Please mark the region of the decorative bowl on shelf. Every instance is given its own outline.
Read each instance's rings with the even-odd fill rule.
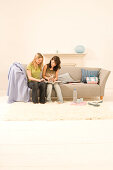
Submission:
[[[82,45],[77,45],[75,48],[75,52],[78,53],[84,53],[85,51],[85,47]]]

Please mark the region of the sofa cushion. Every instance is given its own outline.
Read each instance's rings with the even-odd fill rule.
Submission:
[[[73,82],[74,81],[71,77],[69,73],[66,73],[62,74],[58,76],[58,80],[62,82],[62,83]]]
[[[99,77],[99,71],[97,70],[91,70],[81,69],[82,73],[82,82],[86,83],[86,77]]]
[[[81,73],[81,68],[80,67],[76,67],[73,65],[61,65],[61,69],[59,71],[59,75],[62,74],[67,73],[67,71],[70,75],[72,79],[76,81],[81,80],[81,76],[82,78]]]
[[[97,84],[98,82],[98,77],[86,77],[86,80],[87,84]]]
[[[60,84],[61,89],[63,97],[66,98],[70,97],[71,99],[73,96],[73,91],[75,87],[77,90],[77,98],[82,98],[80,97],[86,98],[95,97],[93,96],[97,97],[95,96],[100,96],[100,86],[97,84],[92,84],[80,83],[77,83],[73,84]]]

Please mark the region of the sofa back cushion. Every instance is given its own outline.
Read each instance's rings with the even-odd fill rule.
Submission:
[[[61,69],[59,71],[59,75],[63,74],[68,72],[70,76],[71,76],[73,80],[78,81],[76,80],[81,80],[81,68],[77,67],[76,67],[73,65],[61,65]]]

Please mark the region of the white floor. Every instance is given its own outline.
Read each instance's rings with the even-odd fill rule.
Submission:
[[[76,170],[74,169],[81,170],[113,170],[113,120],[78,120],[74,121],[27,121],[23,122],[19,121],[20,122],[12,121],[1,121],[0,124],[0,170]]]
[[[113,119],[113,106],[112,108],[113,102],[111,101],[105,101],[101,103],[99,107],[96,107],[88,104],[88,101],[84,101],[86,102],[85,105],[79,106],[81,105],[72,105],[72,100],[68,101],[66,101],[62,104],[58,104],[57,102],[47,103],[43,105],[41,104],[35,104],[35,105],[31,102],[26,103],[22,102],[17,102],[10,104],[7,103],[7,96],[3,96],[5,97],[0,97],[0,121],[8,120],[11,121],[20,121],[35,120],[33,121],[40,120],[83,120],[92,120],[109,119]]]

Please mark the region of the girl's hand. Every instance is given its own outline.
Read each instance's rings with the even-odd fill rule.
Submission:
[[[53,82],[54,80],[54,82],[58,80],[55,78],[54,78]]]
[[[51,79],[48,77],[46,77],[46,80],[49,81]]]
[[[41,80],[40,78],[40,82],[44,81],[43,77]]]
[[[54,80],[54,78],[52,74],[49,78],[49,81],[53,82]]]
[[[53,82],[54,80],[55,79],[50,77],[48,81]]]
[[[43,77],[42,79],[38,80],[38,82],[40,82],[44,81]]]

